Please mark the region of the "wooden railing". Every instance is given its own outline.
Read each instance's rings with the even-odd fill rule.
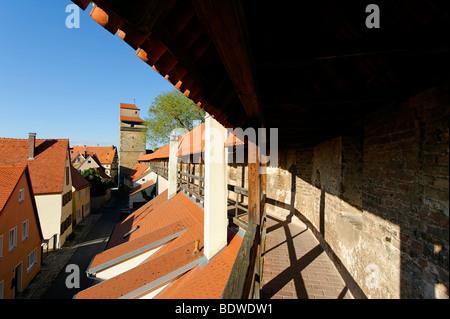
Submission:
[[[150,163],[146,163],[156,174],[160,175],[166,179],[168,179],[168,168],[161,165],[154,164]]]
[[[204,178],[200,176],[195,175],[179,171],[178,171],[177,175],[177,179],[178,187],[183,191],[188,193],[199,201],[204,203]],[[197,183],[194,182],[197,181]]]
[[[248,215],[248,207],[243,205],[243,200],[239,201],[239,196],[244,196],[248,197],[248,190],[244,188],[233,185],[228,184],[228,191],[232,191],[236,194],[235,198],[229,198],[228,200],[234,208],[234,215],[232,218],[232,222],[244,230],[247,230],[248,219],[246,215]]]
[[[222,299],[259,299],[262,285],[263,259],[265,248],[266,229],[265,202],[266,196],[264,191],[261,195],[261,219],[260,224],[252,222],[248,223],[247,229],[230,274],[222,295]]]

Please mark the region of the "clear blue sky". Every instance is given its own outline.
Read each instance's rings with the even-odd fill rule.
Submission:
[[[119,103],[136,103],[141,110],[141,117],[145,119],[150,104],[159,93],[174,89],[170,83],[136,56],[135,51],[116,35],[112,35],[88,16],[92,5],[84,11],[80,10],[80,29],[70,29],[66,27],[66,6],[73,3],[68,0],[48,0],[42,1],[32,0],[12,1],[0,0],[0,28],[2,35],[0,42],[0,137],[17,138],[28,138],[28,132],[37,132],[37,138],[68,138],[72,146],[77,145],[104,146],[119,145]]]

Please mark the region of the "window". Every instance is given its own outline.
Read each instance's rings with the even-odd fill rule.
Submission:
[[[29,220],[25,220],[27,221],[23,222],[22,227],[22,241],[26,240],[28,238],[29,228]]]
[[[86,188],[85,191],[85,196],[88,196],[89,188]]]
[[[81,211],[79,208],[76,212],[77,219],[79,219],[81,216]]]
[[[90,160],[88,160],[89,165],[91,163],[93,162]]]
[[[1,281],[0,284],[0,299],[3,299],[4,281]]]
[[[3,245],[3,235],[0,235],[0,260],[2,259]]]
[[[15,247],[16,249],[17,243],[17,227],[14,227],[14,228],[10,230],[9,235],[9,251],[12,251]]]
[[[31,252],[32,253],[28,255],[27,260],[27,272],[30,272],[34,267],[37,263],[37,248],[36,248]]]
[[[78,192],[78,200],[81,200],[81,192]]]
[[[24,200],[25,191],[24,189],[20,189],[19,192],[19,202],[23,202]]]
[[[69,167],[66,167],[66,185],[69,185],[69,177],[70,179],[69,171]]]
[[[89,209],[89,203],[85,204],[85,211],[88,211]]]

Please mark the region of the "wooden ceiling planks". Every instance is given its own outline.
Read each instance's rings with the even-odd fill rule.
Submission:
[[[417,4],[415,0],[394,0],[383,3],[383,27],[379,30],[369,30],[364,25],[364,2],[330,1],[302,3],[301,10],[289,8],[289,3],[281,2],[270,6],[240,1],[174,0],[166,1],[144,0],[137,3],[121,0],[97,0],[94,18],[109,31],[115,33],[137,51],[137,55],[173,84],[177,88],[227,127],[247,127],[251,125],[280,128],[280,137],[289,143],[304,138],[303,144],[351,129],[353,122],[357,127],[365,112],[385,103],[400,99],[447,77],[441,71],[449,62],[444,58],[450,47],[444,40],[442,27],[448,26],[448,8],[439,0],[427,0]],[[329,123],[338,112],[341,125]],[[75,0],[81,8],[87,7],[88,1]],[[289,129],[283,130],[283,120]]]

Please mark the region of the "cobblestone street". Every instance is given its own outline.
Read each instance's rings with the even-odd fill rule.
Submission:
[[[103,207],[95,210],[87,216],[73,230],[73,234],[59,250],[51,252],[45,258],[41,266],[41,270],[26,289],[20,294],[19,299],[41,299],[46,298],[57,299],[69,299],[80,290],[88,288],[89,280],[85,274],[85,268],[93,257],[104,249],[115,224],[119,221],[119,213],[120,209],[125,207],[126,203],[125,199],[119,190],[112,190],[112,199]],[[67,264],[74,264],[79,266],[80,270],[80,289],[68,289],[65,285],[65,278],[69,275],[65,273],[65,268]]]

